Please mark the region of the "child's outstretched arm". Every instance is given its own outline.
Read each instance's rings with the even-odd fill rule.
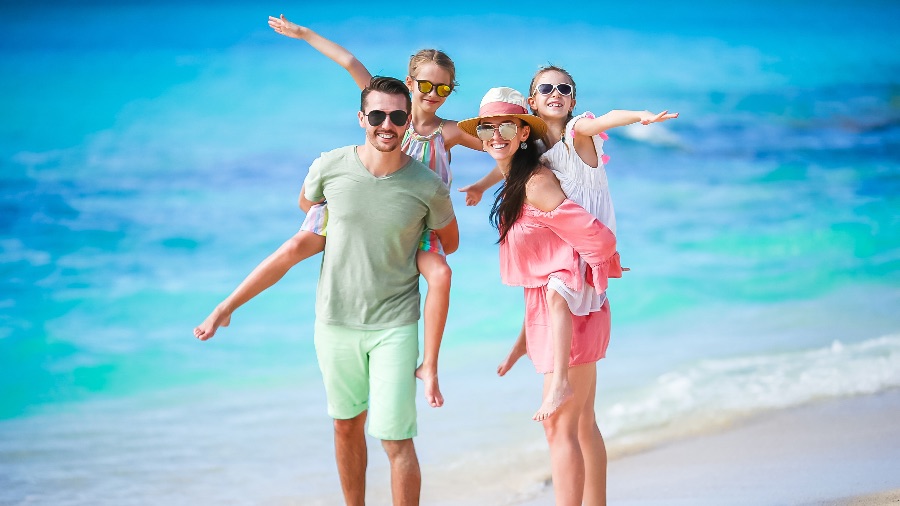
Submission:
[[[498,166],[495,165],[491,171],[478,181],[467,186],[461,187],[458,191],[466,193],[465,201],[467,206],[474,206],[478,204],[482,198],[484,192],[491,187],[503,180],[503,176]]]
[[[663,111],[657,114],[647,111],[614,110],[600,116],[593,118],[584,118],[576,122],[574,128],[576,135],[593,136],[614,128],[628,125],[640,122],[641,124],[646,125],[653,123],[661,122],[678,117],[678,113],[670,113],[667,111]]]
[[[351,53],[347,49],[328,39],[321,36],[309,28],[298,25],[287,20],[283,14],[278,18],[269,15],[268,25],[277,33],[293,38],[304,40],[321,53],[335,62],[348,71],[360,89],[364,89],[369,83],[372,77],[364,65]]]

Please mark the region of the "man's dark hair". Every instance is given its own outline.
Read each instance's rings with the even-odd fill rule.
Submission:
[[[409,90],[404,82],[392,77],[374,76],[370,81],[366,88],[361,91],[361,105],[360,112],[366,113],[365,109],[367,97],[370,92],[375,91],[395,95],[403,95],[406,99],[406,112],[411,114],[411,98]]]

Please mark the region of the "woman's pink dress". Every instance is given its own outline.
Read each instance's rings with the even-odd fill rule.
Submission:
[[[607,227],[580,206],[567,199],[553,211],[544,212],[528,204],[524,205],[522,215],[510,229],[500,247],[500,262],[501,278],[506,285],[525,287],[526,314],[525,319],[527,352],[539,373],[553,372],[553,342],[546,296],[548,279],[553,276],[574,290],[580,290],[586,281],[599,293],[606,290],[608,277],[621,276],[621,268],[617,261],[615,236]],[[604,357],[610,339],[610,314],[608,300],[600,310],[584,316],[573,316],[573,332],[570,366],[594,362]],[[583,279],[579,274],[579,255],[590,267]]]

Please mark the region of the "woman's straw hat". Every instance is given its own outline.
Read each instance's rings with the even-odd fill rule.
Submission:
[[[489,90],[484,96],[481,102],[478,116],[458,122],[458,127],[469,135],[476,136],[476,127],[481,120],[486,118],[508,116],[515,117],[527,123],[538,138],[543,138],[547,130],[547,126],[541,118],[528,113],[527,106],[524,96],[516,90],[508,87],[497,87]]]

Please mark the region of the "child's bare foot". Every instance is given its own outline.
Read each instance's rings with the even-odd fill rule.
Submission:
[[[537,421],[541,421],[545,420],[555,413],[561,406],[573,396],[573,391],[567,380],[563,380],[556,384],[552,384],[538,411],[533,415],[533,420]]]
[[[518,348],[519,347],[514,347],[510,352],[508,356],[501,362],[497,369],[498,376],[504,376],[513,366],[525,353]]]
[[[438,377],[435,372],[424,369],[424,365],[420,365],[416,370],[415,375],[418,379],[422,380],[424,384],[424,392],[426,400],[431,407],[441,407],[445,403],[439,388]]]
[[[194,335],[199,339],[204,341],[213,337],[216,331],[220,326],[227,327],[230,323],[231,314],[224,311],[218,307],[198,326],[194,330]]]

